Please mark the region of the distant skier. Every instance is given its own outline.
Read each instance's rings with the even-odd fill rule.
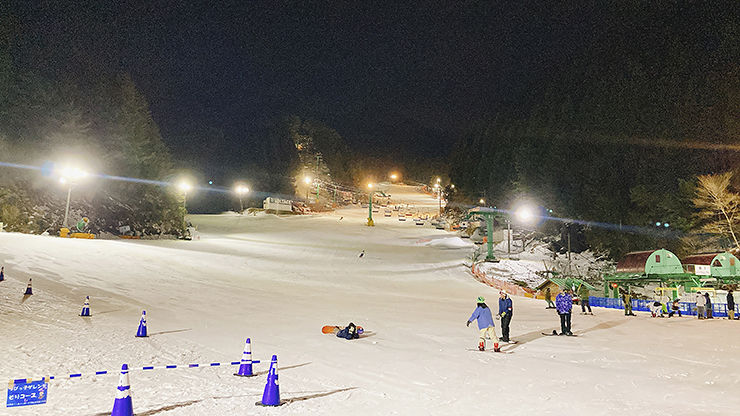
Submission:
[[[663,313],[662,309],[663,305],[660,301],[654,301],[651,307],[650,306],[651,316],[654,317],[663,317]]]
[[[546,309],[556,308],[552,301],[552,298],[551,291],[550,287],[547,287],[545,291],[545,292],[544,296],[548,306],[547,307]]]
[[[709,292],[705,292],[706,304],[705,311],[706,309],[706,318],[709,319],[713,319],[713,308]]]
[[[485,351],[485,342],[486,338],[489,339],[497,340],[492,314],[489,307],[485,304],[485,300],[483,296],[479,296],[477,299],[477,306],[466,324],[468,328],[472,321],[477,320],[480,333],[479,338],[479,351]],[[499,343],[494,341],[494,351],[500,351],[498,344]]]
[[[706,302],[706,298],[701,292],[697,292],[696,297],[697,318],[701,320],[706,318],[705,311]]]
[[[504,290],[501,290],[500,293],[499,306],[499,310],[498,314],[501,318],[502,336],[500,340],[507,343],[512,342],[510,339],[510,324],[513,314],[513,303]]]
[[[669,318],[676,314],[680,317],[682,316],[680,308],[679,299],[677,298],[672,302],[671,306],[671,310],[669,313]]]
[[[578,293],[578,297],[580,300],[582,310],[582,314],[587,314],[593,315],[590,305],[590,291],[586,286],[584,282],[579,286]],[[588,308],[588,314],[586,311]]]
[[[358,257],[360,258],[364,257],[365,253],[363,249],[359,254]]]
[[[732,288],[728,289],[727,298],[727,303],[728,319],[733,320],[734,320],[735,304],[733,293],[733,292]]]
[[[562,289],[561,293],[557,295],[555,303],[557,311],[560,317],[561,325],[561,335],[573,335],[571,331],[572,298],[567,287]]]
[[[631,295],[629,291],[630,290],[623,290],[622,293],[622,299],[624,304],[625,316],[634,316],[636,315],[632,312]]]
[[[5,280],[4,277],[4,267],[3,265],[0,269],[0,282],[4,281]]]

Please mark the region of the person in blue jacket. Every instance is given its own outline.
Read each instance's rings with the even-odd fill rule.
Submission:
[[[501,290],[500,293],[499,306],[499,310],[498,315],[501,319],[502,333],[502,337],[499,339],[504,342],[510,342],[510,327],[509,327],[511,320],[513,312],[513,305],[512,301],[504,290]]]
[[[480,332],[479,341],[479,351],[485,351],[485,338],[497,340],[495,330],[492,314],[490,308],[485,304],[485,300],[483,296],[479,296],[477,299],[477,306],[476,308],[467,322],[468,327],[475,319],[477,321]],[[498,342],[494,342],[494,350],[498,352]]]
[[[561,326],[561,335],[573,335],[571,331],[571,320],[572,302],[572,298],[567,287],[564,287],[561,292],[556,298],[556,310],[560,316]]]

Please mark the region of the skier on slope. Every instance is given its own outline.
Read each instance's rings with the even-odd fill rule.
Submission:
[[[491,311],[489,307],[485,304],[485,300],[483,296],[479,296],[477,299],[477,306],[471,316],[468,320],[466,325],[469,327],[472,321],[477,320],[480,332],[479,341],[479,351],[485,351],[485,338],[497,340]],[[500,351],[499,349],[498,342],[494,342],[494,351]]]

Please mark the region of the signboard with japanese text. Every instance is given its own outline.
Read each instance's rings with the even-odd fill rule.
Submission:
[[[42,404],[46,404],[48,393],[48,381],[44,379],[30,382],[11,382],[8,388],[8,393],[6,407],[15,407]]]

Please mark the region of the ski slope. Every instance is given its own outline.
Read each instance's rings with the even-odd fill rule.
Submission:
[[[0,379],[52,377],[47,404],[5,409],[7,383],[3,383],[1,415],[103,415],[112,411],[121,364],[133,367],[239,361],[247,338],[251,338],[257,378],[233,377],[236,367],[130,371],[133,406],[136,415],[395,415],[510,415],[737,414],[740,410],[737,388],[740,377],[740,324],[720,319],[626,317],[618,310],[594,309],[595,316],[573,315],[573,330],[579,337],[545,337],[540,334],[559,327],[559,317],[541,301],[515,297],[511,336],[520,343],[503,347],[511,355],[466,350],[477,345],[478,327],[465,325],[480,295],[496,310],[498,291],[475,281],[463,264],[472,251],[467,241],[437,229],[374,214],[375,227],[365,227],[367,209],[355,207],[324,215],[277,217],[273,215],[197,215],[189,217],[199,230],[197,241],[80,240],[0,233],[0,264],[5,265],[6,281],[0,283]],[[280,395],[285,404],[274,409],[255,406],[262,396],[271,355],[278,355]],[[386,185],[395,202],[434,209],[438,202],[407,187]],[[365,338],[349,341],[320,333],[322,325],[345,325],[351,321],[372,332]],[[134,338],[142,311],[147,311],[149,338]],[[114,374],[65,379],[65,375],[103,370]],[[87,295],[91,300],[91,318],[77,316]],[[33,296],[22,298],[29,278],[33,278]]]

